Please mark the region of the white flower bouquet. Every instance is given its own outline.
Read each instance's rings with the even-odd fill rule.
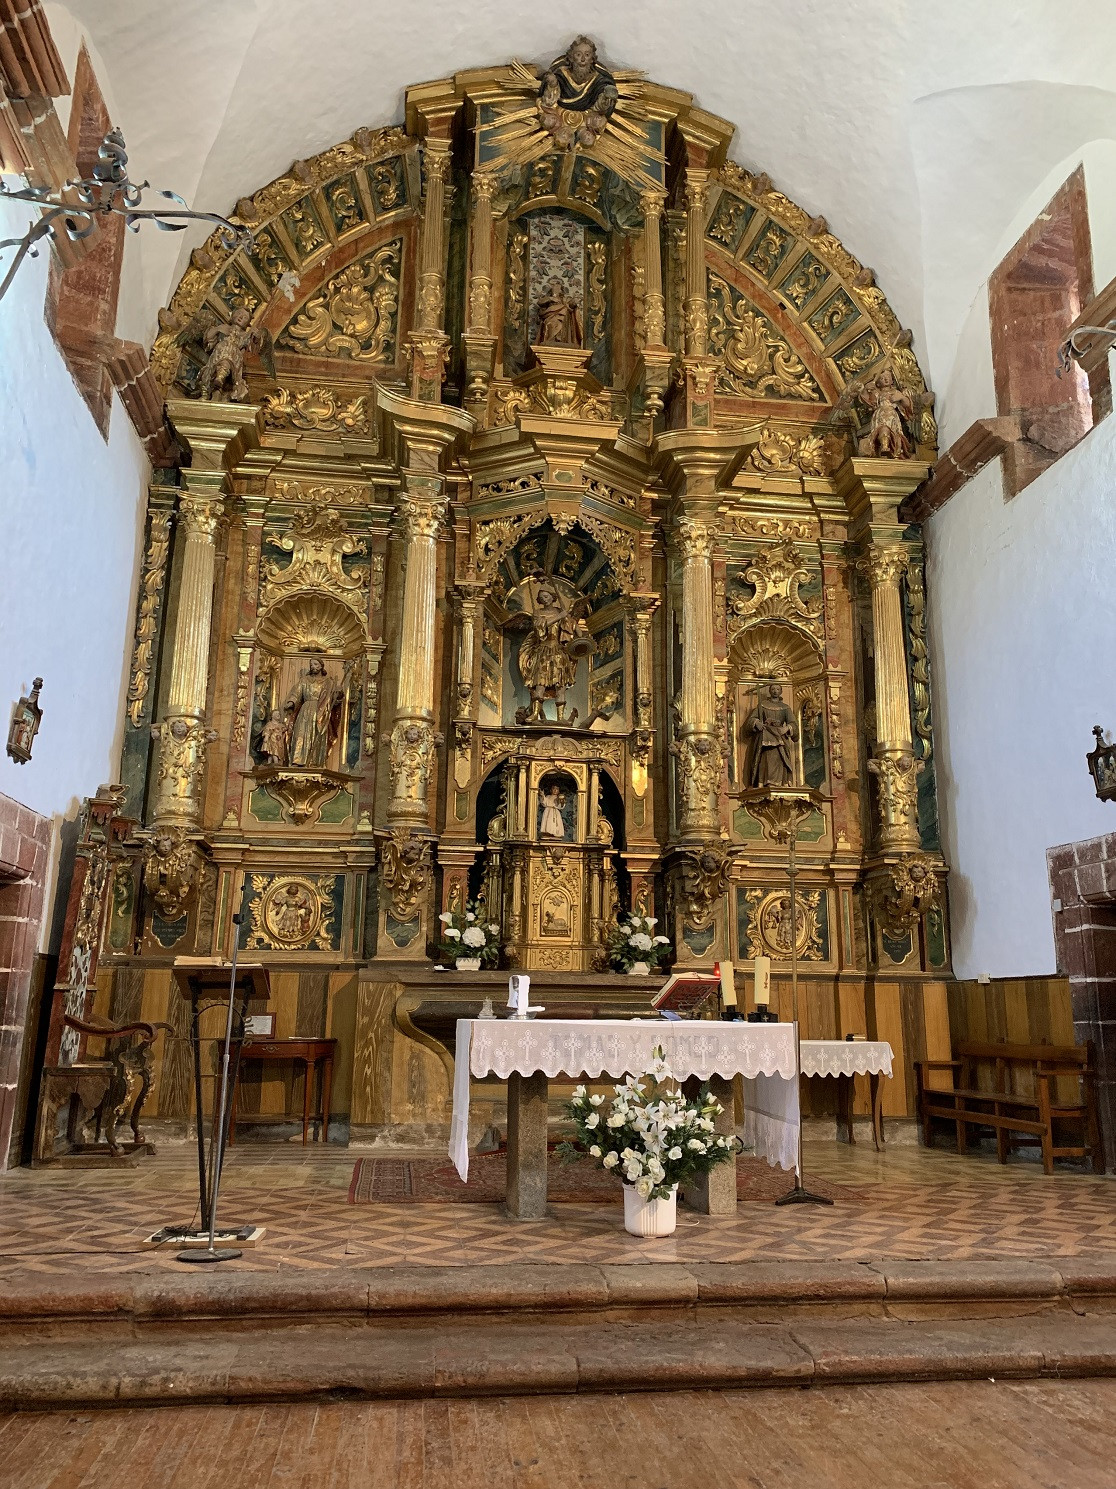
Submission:
[[[629,1076],[615,1087],[612,1101],[599,1094],[589,1095],[585,1086],[579,1084],[565,1110],[577,1128],[575,1138],[561,1146],[560,1151],[567,1160],[587,1156],[628,1183],[645,1200],[668,1198],[677,1184],[735,1158],[740,1146],[737,1138],[716,1134],[714,1121],[723,1108],[704,1086],[697,1101],[689,1101],[682,1093],[660,1049],[655,1049],[651,1067],[639,1077]]]
[[[660,967],[669,954],[671,942],[667,936],[655,934],[656,918],[634,913],[626,916],[622,915],[611,930],[608,943],[609,963],[615,970],[638,975],[649,975]]]
[[[499,957],[499,925],[487,921],[484,902],[468,902],[463,911],[445,911],[438,916],[442,924],[442,940],[436,949],[437,955],[444,960],[479,959],[482,967],[496,967]]]

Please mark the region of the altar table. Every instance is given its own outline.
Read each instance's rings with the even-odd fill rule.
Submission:
[[[450,1155],[462,1179],[467,1181],[470,1078],[494,1075],[508,1082],[507,1212],[515,1219],[539,1219],[545,1214],[548,1079],[557,1076],[592,1079],[644,1072],[658,1046],[679,1080],[709,1081],[712,1093],[724,1107],[717,1130],[729,1136],[733,1131],[732,1079],[738,1075],[794,1089],[795,1061],[793,1024],[750,1024],[742,1022],[639,1020],[462,1020],[457,1021],[455,1074]],[[734,1166],[725,1164],[687,1186],[686,1202],[705,1213],[733,1213],[737,1201]],[[775,1163],[784,1146],[783,1126],[789,1113],[784,1103],[762,1127],[757,1137],[757,1154]]]
[[[843,1087],[842,1114],[850,1144],[854,1141],[852,1117],[852,1084],[855,1074],[869,1077],[874,1141],[878,1151],[883,1143],[881,1075],[892,1076],[893,1051],[886,1041],[801,1040],[801,1074],[841,1079]],[[796,1168],[800,1111],[797,1082],[760,1075],[744,1081],[745,1114],[744,1133],[746,1143],[755,1147],[756,1154],[787,1170]]]

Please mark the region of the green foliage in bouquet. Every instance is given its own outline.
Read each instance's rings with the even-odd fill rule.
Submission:
[[[630,1076],[615,1086],[612,1101],[599,1094],[589,1095],[584,1085],[577,1087],[565,1110],[577,1128],[575,1138],[561,1146],[560,1151],[567,1160],[588,1156],[635,1188],[643,1199],[668,1198],[673,1186],[735,1158],[740,1146],[738,1138],[716,1134],[714,1121],[723,1109],[704,1085],[696,1102],[686,1099],[660,1049],[655,1050],[650,1067],[640,1077]]]
[[[483,967],[496,967],[499,957],[499,925],[487,922],[485,905],[481,901],[467,902],[464,911],[444,911],[438,917],[442,924],[442,940],[435,949],[439,959],[455,961],[460,958],[479,958]]]
[[[671,942],[667,936],[654,934],[658,918],[632,913],[619,919],[610,932],[608,950],[610,965],[616,970],[627,973],[634,970],[637,974],[648,975],[659,968],[669,955]]]

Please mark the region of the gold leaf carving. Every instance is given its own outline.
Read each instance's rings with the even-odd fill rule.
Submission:
[[[717,374],[717,386],[729,394],[820,402],[822,396],[818,385],[790,345],[750,303],[718,276],[710,274],[710,346],[715,355],[723,358],[723,366]]]
[[[152,512],[149,541],[144,567],[134,643],[133,665],[128,697],[128,715],[133,727],[139,728],[144,715],[150,684],[154,645],[157,632],[157,615],[165,580],[165,566],[169,548],[170,514]]]
[[[334,390],[323,385],[300,390],[281,388],[275,393],[265,394],[261,401],[263,426],[267,429],[291,428],[344,433],[355,436],[367,436],[370,426],[366,399],[362,395],[343,403]]]
[[[322,356],[341,356],[364,362],[383,363],[394,361],[395,322],[402,240],[397,239],[353,263],[332,278],[303,307],[277,339],[278,347]]]

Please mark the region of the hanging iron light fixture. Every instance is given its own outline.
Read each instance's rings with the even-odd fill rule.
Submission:
[[[107,133],[98,149],[98,161],[91,176],[67,182],[60,190],[44,187],[7,188],[0,180],[0,199],[27,202],[42,209],[42,216],[32,223],[22,237],[0,240],[0,252],[15,247],[15,256],[0,282],[0,300],[5,294],[26,257],[37,257],[39,244],[64,237],[76,242],[94,233],[98,219],[112,215],[123,217],[127,227],[135,232],[144,221],[152,221],[163,231],[183,231],[188,221],[204,221],[219,227],[223,246],[229,249],[251,238],[250,230],[217,214],[189,209],[183,199],[171,190],[157,190],[156,195],[179,205],[169,208],[142,206],[143,193],[151,189],[148,182],[134,183],[129,178],[124,137],[117,128]]]

